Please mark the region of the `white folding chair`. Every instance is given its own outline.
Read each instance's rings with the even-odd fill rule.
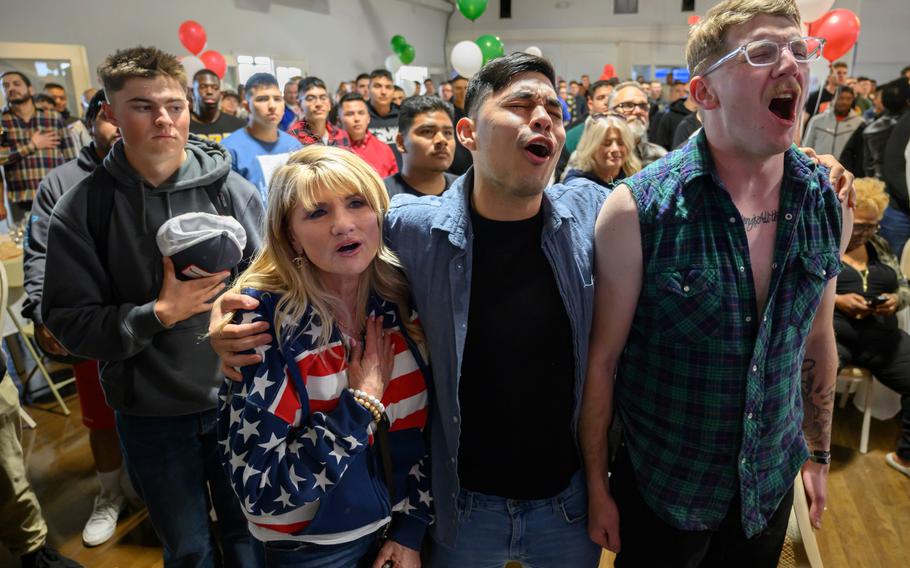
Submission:
[[[6,312],[8,301],[8,278],[4,266],[0,262],[0,329],[3,329],[3,317]],[[28,428],[32,429],[36,428],[36,423],[32,417],[19,405],[19,411],[20,419]]]
[[[2,286],[6,300],[3,304],[3,314],[12,323],[12,327],[5,321],[1,327],[3,338],[15,335],[20,336],[35,363],[35,367],[30,370],[22,383],[26,384],[31,377],[37,372],[41,374],[64,414],[69,417],[70,411],[59,390],[75,381],[74,376],[59,382],[54,382],[49,371],[44,363],[42,355],[35,342],[35,334],[34,325],[30,322],[24,322],[19,315],[25,296],[23,287],[24,283],[24,277],[21,259],[16,262],[4,266],[4,274]],[[15,290],[17,298],[10,304],[10,290]],[[10,270],[5,270],[8,265]]]

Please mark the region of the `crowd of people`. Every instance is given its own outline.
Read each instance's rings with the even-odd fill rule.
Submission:
[[[83,118],[69,115],[66,88],[46,82],[40,95],[24,72],[0,70],[4,99],[0,156],[8,214],[0,199],[0,217],[25,227],[25,315],[46,355],[73,364],[100,488],[82,536],[86,547],[107,542],[126,506],[146,507],[168,566],[500,566],[511,560],[534,566],[597,566],[602,547],[618,553],[615,566],[777,565],[797,475],[802,475],[816,528],[826,505],[835,376],[843,365],[863,365],[902,396],[902,437],[886,464],[910,477],[910,336],[897,327],[896,311],[910,306],[910,289],[897,261],[910,235],[910,67],[888,83],[850,75],[846,64],[835,63],[821,90],[806,95],[809,63],[821,55],[822,41],[804,36],[793,0],[725,0],[691,28],[686,53],[691,81],[561,80],[548,60],[520,52],[490,61],[472,78],[426,79],[409,97],[385,68],[364,73],[332,90],[318,76],[294,77],[282,86],[271,73],[255,73],[232,92],[207,68],[189,78],[176,58],[151,46],[117,50],[97,69],[102,89],[82,92]],[[27,566],[78,566],[47,546],[47,526],[23,470],[17,431],[18,390],[7,375],[0,384],[0,436],[4,476],[0,538]]]

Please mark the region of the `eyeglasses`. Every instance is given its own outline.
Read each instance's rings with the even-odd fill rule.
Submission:
[[[744,54],[748,64],[754,67],[763,67],[776,64],[779,60],[782,48],[787,48],[791,53],[795,61],[799,63],[807,63],[819,59],[826,39],[808,36],[794,39],[782,45],[770,40],[759,40],[748,43],[727,54],[710,66],[701,76],[704,77],[711,73],[725,63],[737,57],[740,53]]]
[[[646,102],[636,103],[628,101],[626,102],[619,103],[613,107],[613,110],[618,110],[623,113],[630,113],[637,109],[643,112],[648,112],[650,108],[650,104]]]
[[[853,223],[853,232],[858,233],[877,233],[880,229],[880,223]]]

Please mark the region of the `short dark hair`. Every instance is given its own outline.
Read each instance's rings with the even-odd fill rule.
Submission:
[[[256,73],[249,77],[244,85],[244,94],[247,99],[253,96],[253,90],[262,87],[279,86],[276,78],[271,73]]]
[[[571,80],[569,83],[569,85],[577,85],[581,84],[579,82],[575,80]]]
[[[902,75],[906,75],[909,71],[910,73],[910,65],[909,65],[907,66],[906,66],[902,69],[900,74]]]
[[[399,112],[399,119],[398,124],[399,132],[403,135],[407,134],[417,116],[422,114],[439,111],[444,112],[452,121],[454,126],[454,110],[452,105],[435,96],[418,95],[406,99],[401,105]]]
[[[868,77],[864,76],[860,76],[856,78],[857,82],[868,81],[872,81],[872,79]]]
[[[588,89],[586,94],[586,98],[592,100],[596,91],[602,88],[608,87],[612,88],[616,87],[609,81],[607,80],[598,80],[590,85]]]
[[[103,105],[106,101],[105,94],[103,89],[99,89],[91,98],[86,109],[83,120],[87,126],[91,127],[97,118],[101,110]]]
[[[354,102],[358,101],[364,103],[364,105],[367,105],[367,101],[357,92],[350,92],[343,95],[339,101],[339,107],[341,107],[344,103],[349,102]]]
[[[210,75],[216,78],[220,82],[221,81],[217,74],[213,71],[207,68],[203,68],[194,73],[193,78],[193,84],[203,75]]]
[[[481,68],[473,77],[469,83],[465,100],[465,112],[470,116],[475,116],[477,111],[490,94],[498,92],[507,86],[515,76],[523,73],[534,72],[540,73],[547,78],[554,89],[556,84],[555,72],[549,61],[541,57],[521,52],[517,52],[492,60]]]
[[[165,77],[176,81],[185,90],[187,86],[187,81],[185,69],[179,62],[176,57],[153,47],[138,46],[131,48],[122,49],[108,56],[98,68],[98,75],[102,82],[105,92],[109,95],[122,89],[127,81],[134,78],[144,78]]]
[[[855,98],[856,94],[853,88],[849,86],[843,85],[845,86],[840,86],[838,90],[838,95],[845,92],[850,94],[851,95]]]
[[[31,81],[26,75],[21,72],[13,70],[3,72],[0,76],[0,81],[7,76],[12,75],[18,75],[26,85],[27,87],[31,87],[32,85]]]
[[[381,77],[387,78],[389,81],[393,81],[393,77],[391,72],[386,69],[375,69],[370,73],[369,78],[371,82],[375,79]]]
[[[48,95],[42,93],[34,96],[33,101],[35,104],[40,103],[48,103],[52,105],[57,105],[53,98]]]
[[[314,88],[321,88],[327,92],[329,92],[324,82],[320,78],[313,76],[309,76],[300,80],[298,84],[298,98],[303,98],[306,92]]]
[[[370,78],[370,74],[365,73],[361,73],[355,78],[355,83],[361,80],[365,79],[369,80]]]
[[[910,84],[905,78],[901,78],[893,80],[885,84],[881,87],[881,100],[882,104],[887,111],[892,114],[897,114],[903,111],[907,107],[910,100]]]
[[[224,90],[226,91],[222,91],[222,99],[229,98],[233,98],[237,100],[239,103],[240,99],[238,93],[232,90]]]
[[[831,67],[834,68],[848,68],[848,64],[844,61],[838,61],[834,63],[833,63]]]
[[[45,83],[43,90],[52,89],[59,89],[65,91],[66,91],[65,87],[59,83],[49,82],[50,83]]]
[[[398,85],[393,85],[393,90],[395,91],[399,91],[404,92],[404,89]]]
[[[451,79],[450,83],[453,83],[457,81],[462,81],[469,82],[469,79],[464,77],[460,75],[457,75]]]

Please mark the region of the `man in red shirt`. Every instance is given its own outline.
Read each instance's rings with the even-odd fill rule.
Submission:
[[[340,99],[340,117],[342,125],[350,139],[351,149],[373,167],[383,178],[397,173],[398,169],[394,154],[388,145],[382,142],[369,132],[370,115],[367,103],[359,93],[347,93]]]

